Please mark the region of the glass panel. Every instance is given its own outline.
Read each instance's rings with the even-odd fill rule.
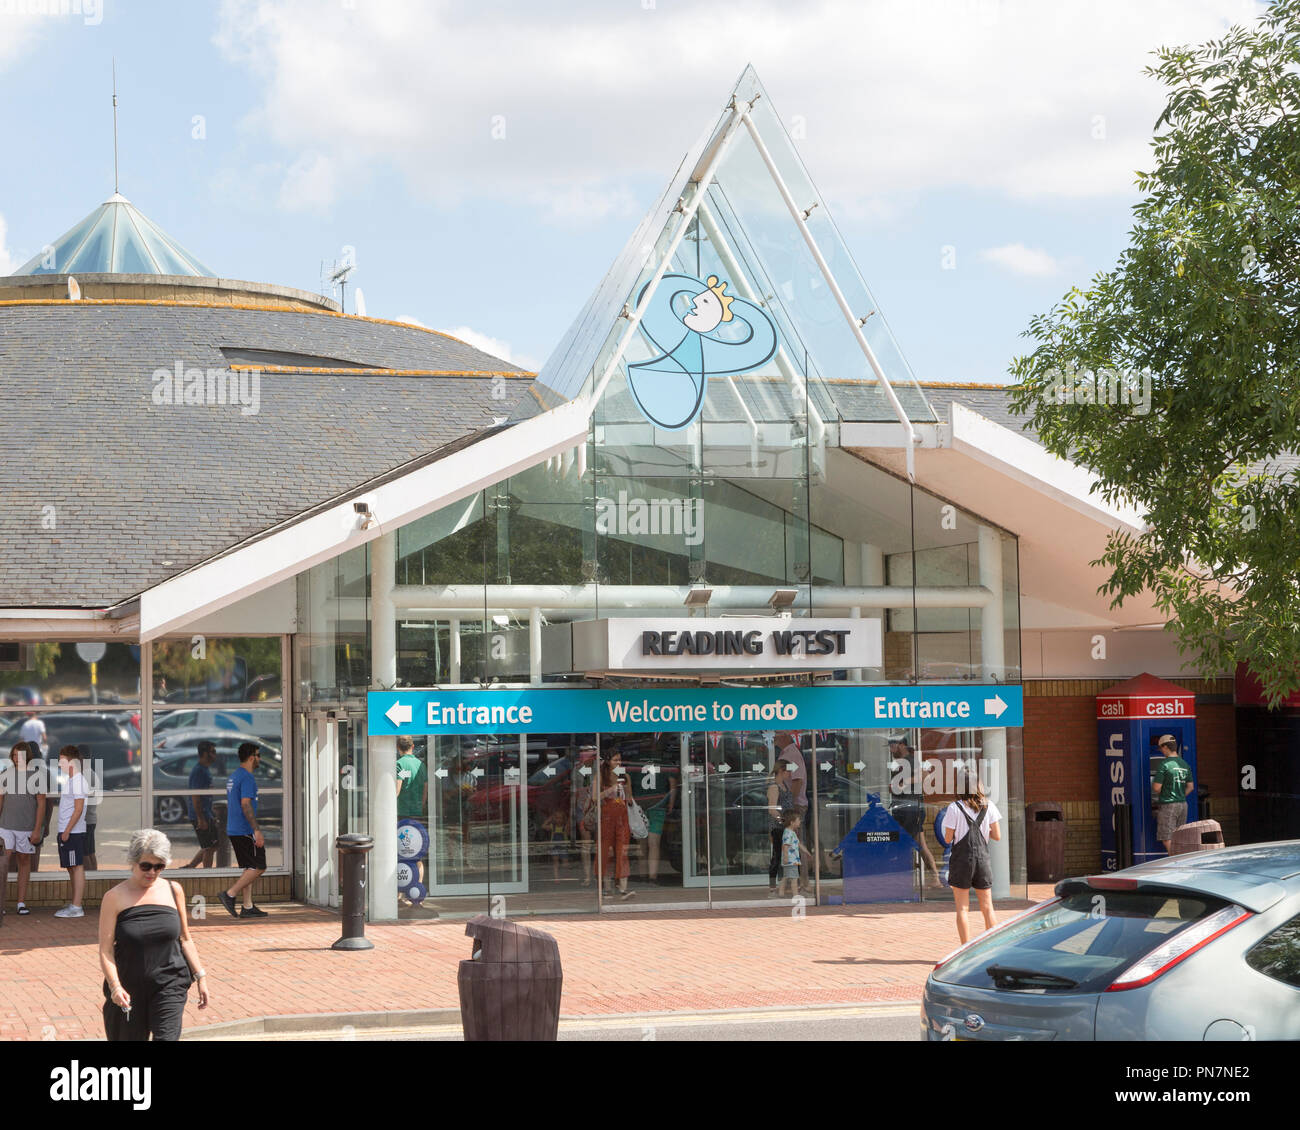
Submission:
[[[1300,988],[1300,915],[1277,928],[1246,953],[1246,962],[1254,970],[1296,988]]]
[[[14,646],[19,648],[20,670],[0,671],[0,706],[129,704],[139,702],[140,650],[137,644],[91,641],[79,642],[25,642]]]
[[[218,868],[239,868],[226,831],[226,803],[224,795],[213,802],[217,842],[214,848],[206,848],[200,843],[196,827],[188,822],[167,825],[161,829],[172,842],[173,867],[178,868],[214,866]],[[280,870],[286,866],[283,839],[284,796],[282,792],[259,791],[257,816],[259,827],[264,835],[268,870]]]
[[[141,828],[141,798],[109,795],[90,805],[87,811],[87,839],[86,862],[87,871],[128,871],[127,852],[131,836]],[[57,852],[57,818],[48,837],[50,870],[58,863]],[[173,856],[178,855],[177,850],[173,846]]]
[[[138,711],[128,709],[109,711],[77,711],[18,714],[0,711],[0,748],[6,756],[17,741],[37,742],[41,747],[43,756],[55,762],[60,748],[70,745],[78,747],[86,766],[87,775],[93,772],[102,790],[107,793],[136,791],[141,787],[141,740]]]
[[[111,249],[111,239],[115,209],[108,208],[103,210],[98,221],[80,247],[70,250],[70,257],[60,269],[65,272],[78,271],[90,273],[106,272],[109,268],[109,256]]]
[[[361,698],[370,683],[368,553],[363,546],[321,564],[298,576],[298,603],[302,627],[296,636],[299,682],[296,699],[300,706],[331,705]],[[399,584],[404,579],[399,571]]]
[[[36,274],[57,273],[69,273],[69,261],[77,249],[84,241],[88,233],[105,210],[101,207],[92,212],[55,242],[54,246],[56,250],[53,267],[42,266],[40,254],[34,260],[37,265],[31,273]]]
[[[154,704],[182,702],[212,702],[231,703],[277,701],[281,698],[281,636],[236,638],[207,637],[197,644],[190,639],[155,641],[153,654]]]

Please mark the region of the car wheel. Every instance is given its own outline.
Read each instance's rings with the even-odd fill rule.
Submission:
[[[180,823],[186,815],[186,806],[181,798],[173,797],[162,797],[157,800],[156,806],[158,822],[166,824]]]

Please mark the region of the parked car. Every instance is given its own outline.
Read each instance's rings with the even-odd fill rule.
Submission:
[[[7,706],[37,706],[43,703],[41,692],[36,688],[28,686],[13,686],[0,689],[0,705]]]
[[[140,734],[129,720],[129,715],[71,712],[58,712],[41,715],[46,731],[46,755],[52,763],[56,760],[59,749],[66,745],[81,746],[90,763],[87,768],[96,767],[102,773],[99,787],[105,792],[139,789],[141,780]],[[6,756],[13,744],[20,740],[21,727],[26,718],[15,719],[0,735],[0,747]]]
[[[927,978],[921,1012],[922,1039],[1035,1040],[1300,1040],[1300,839],[1166,857],[1113,873],[1061,880],[1053,897],[979,937],[941,961]]]
[[[237,751],[242,741],[255,740],[245,734],[235,734],[223,739],[195,737],[193,741],[184,740],[196,731],[181,731],[174,745],[166,749],[155,747],[153,766],[154,807],[156,819],[163,824],[181,823],[188,819],[188,779],[198,760],[197,745],[200,740],[212,740],[217,746],[217,760],[210,768],[213,789],[224,790],[229,776],[239,765]],[[283,771],[280,751],[261,742],[262,758],[254,774],[259,787],[259,818],[271,823],[278,822],[283,810],[282,794],[266,791],[283,787]],[[175,794],[170,790],[180,790],[180,795]]]
[[[235,732],[257,739],[277,744],[281,741],[282,715],[280,709],[218,710],[175,709],[156,713],[154,728],[155,746],[159,737],[195,727]]]

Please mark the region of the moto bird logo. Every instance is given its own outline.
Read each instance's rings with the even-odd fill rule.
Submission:
[[[628,384],[640,412],[653,424],[668,431],[688,427],[701,413],[709,376],[737,375],[758,369],[773,357],[777,348],[777,330],[768,315],[754,302],[726,293],[728,284],[712,274],[705,281],[687,274],[665,274],[640,324],[643,336],[659,354],[647,360],[628,364]],[[639,306],[649,286],[648,282],[636,298]]]

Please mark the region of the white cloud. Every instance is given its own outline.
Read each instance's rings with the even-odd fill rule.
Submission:
[[[1017,0],[827,0],[795,6],[780,0],[700,0],[688,6],[565,0],[563,19],[551,5],[522,0],[508,6],[397,0],[323,6],[315,0],[224,0],[216,43],[261,86],[258,108],[246,124],[282,147],[291,171],[284,202],[325,208],[344,185],[375,192],[395,169],[418,191],[449,205],[475,194],[508,199],[537,208],[545,220],[562,223],[629,210],[631,178],[666,179],[747,61],[753,61],[788,124],[798,119],[800,150],[826,195],[863,214],[886,216],[922,190],[965,188],[1025,199],[1124,196],[1133,192],[1133,171],[1150,164],[1148,141],[1163,101],[1161,87],[1141,73],[1156,46],[1204,40],[1263,10],[1259,0]]]
[[[12,273],[20,264],[7,246],[7,224],[2,214],[0,214],[0,276],[6,276]]]
[[[992,263],[1014,274],[1031,277],[1048,277],[1058,274],[1061,268],[1056,259],[1040,248],[1029,248],[1018,242],[997,247],[984,249],[980,251],[978,256],[980,260]]]
[[[515,353],[509,342],[489,336],[464,325],[458,327],[443,329],[439,331],[458,339],[473,347],[509,363],[528,370],[537,370],[541,363],[533,357]],[[397,319],[419,325],[416,319],[407,317]]]

